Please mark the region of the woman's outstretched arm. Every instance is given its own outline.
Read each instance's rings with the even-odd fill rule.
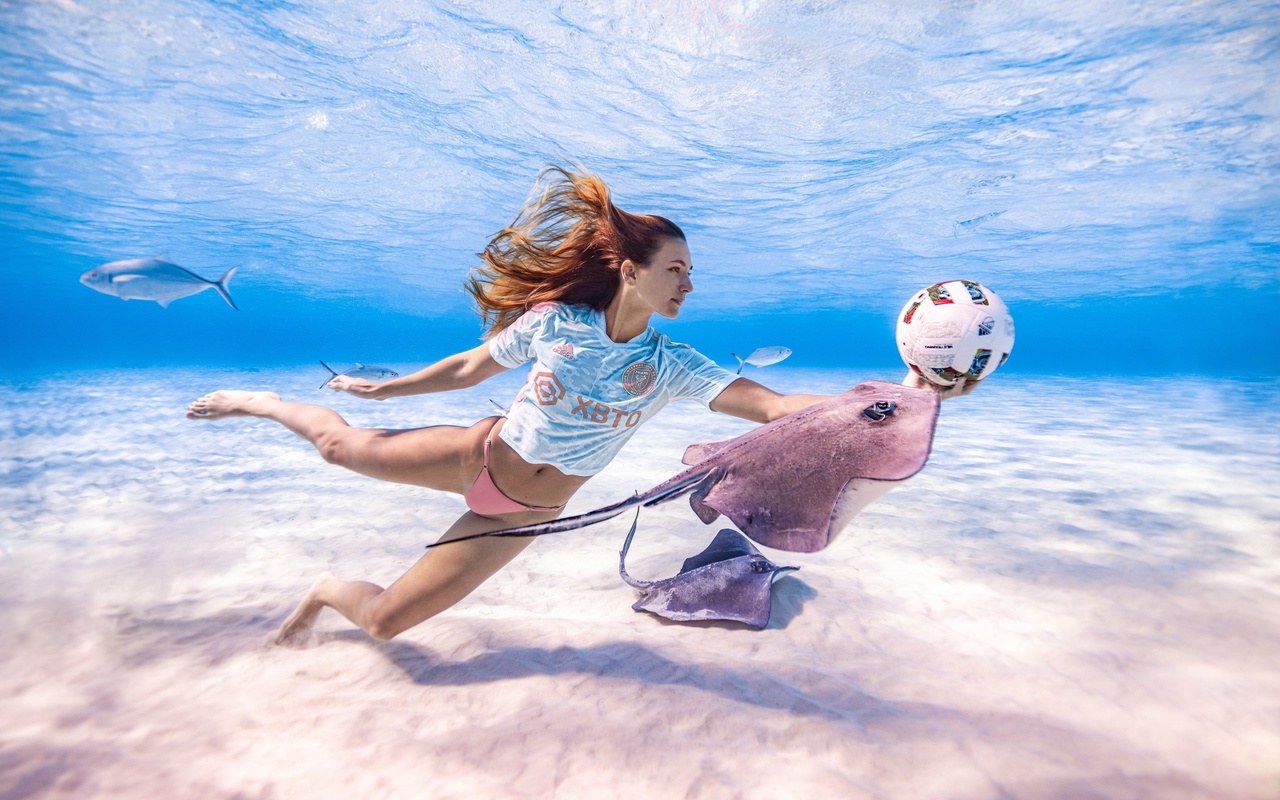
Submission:
[[[711,410],[760,423],[770,422],[832,398],[824,395],[783,395],[749,379],[739,378],[722,391],[710,405]]]
[[[766,423],[797,412],[817,403],[829,400],[832,396],[820,395],[783,395],[746,378],[739,378],[718,395],[710,405],[712,410],[757,422]],[[943,400],[970,394],[977,386],[978,382],[966,382],[963,378],[953,386],[944,388],[929,383],[909,370],[901,384],[912,388],[931,389],[939,392]]]
[[[491,358],[488,343],[467,351],[449,356],[413,374],[378,383],[342,375],[336,376],[326,385],[336,391],[342,391],[363,399],[383,400],[392,397],[441,392],[474,386],[508,369]]]

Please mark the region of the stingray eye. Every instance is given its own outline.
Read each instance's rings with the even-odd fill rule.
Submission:
[[[862,411],[864,415],[873,421],[883,421],[886,417],[894,412],[896,408],[895,404],[889,401],[878,401]]]

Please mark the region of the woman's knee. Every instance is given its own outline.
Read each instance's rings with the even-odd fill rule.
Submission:
[[[403,630],[403,628],[395,626],[385,604],[382,600],[385,594],[385,590],[380,594],[366,599],[360,611],[360,618],[356,620],[360,626],[372,638],[382,641],[390,640]]]
[[[318,434],[313,443],[322,458],[328,463],[343,466],[348,466],[356,449],[354,439],[355,429],[349,428],[340,428]]]
[[[424,621],[430,617],[425,617],[408,622],[403,615],[381,614],[374,611],[362,626],[369,636],[380,641],[388,641],[414,626]]]
[[[381,620],[373,620],[364,628],[369,636],[380,641],[389,641],[403,631],[403,629],[389,624]]]
[[[363,610],[361,626],[372,638],[382,641],[388,641],[428,618],[431,614],[417,618],[392,602],[385,592],[369,599]]]
[[[344,460],[344,448],[339,436],[325,435],[317,438],[314,444],[321,457],[328,463],[341,465]]]

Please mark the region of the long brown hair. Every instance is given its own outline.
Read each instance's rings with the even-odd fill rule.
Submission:
[[[550,301],[587,305],[602,311],[614,296],[619,285],[621,264],[627,260],[646,265],[666,237],[686,240],[683,231],[672,221],[656,215],[635,215],[617,208],[611,201],[609,188],[599,176],[585,172],[577,172],[551,165],[540,173],[533,193],[510,226],[497,233],[479,256],[485,262],[468,276],[466,288],[478,304],[489,338],[510,325],[527,309],[539,303]]]

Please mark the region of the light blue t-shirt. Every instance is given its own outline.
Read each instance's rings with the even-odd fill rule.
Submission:
[[[675,343],[650,327],[629,342],[617,343],[607,337],[603,313],[589,307],[552,302],[536,305],[488,342],[491,356],[498,363],[510,369],[532,361],[528,382],[517,395],[499,436],[528,462],[550,464],[568,475],[591,476],[606,467],[636,429],[672,400],[693,399],[706,406],[740,376],[716,364],[687,345]]]

